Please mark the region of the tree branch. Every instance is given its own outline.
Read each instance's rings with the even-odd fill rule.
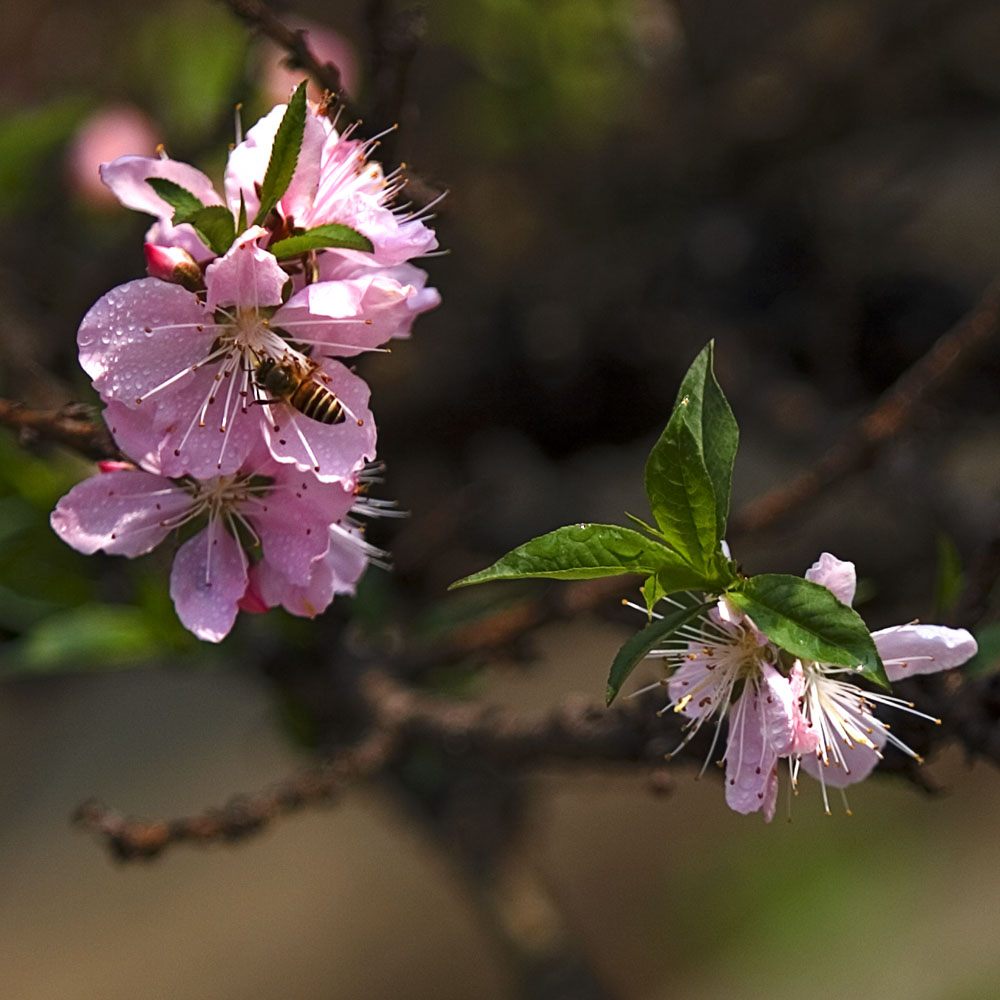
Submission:
[[[333,62],[320,62],[306,44],[304,31],[290,29],[276,17],[267,5],[259,0],[225,0],[226,5],[239,17],[249,24],[251,28],[267,36],[288,52],[288,62],[291,68],[299,68],[309,73],[319,86],[327,90],[343,104],[343,86],[339,68]]]
[[[121,458],[120,453],[103,421],[93,419],[93,408],[80,404],[73,404],[54,410],[34,410],[23,407],[20,403],[0,399],[0,424],[18,430],[24,438],[42,438],[74,449],[86,457],[96,460]]]
[[[864,466],[878,449],[900,433],[912,419],[919,405],[933,392],[968,366],[982,347],[996,334],[1000,323],[1000,281],[998,277],[985,291],[971,313],[947,332],[884,393],[873,408],[809,469],[744,507],[729,526],[733,535],[756,532],[772,525],[816,496],[819,492]]]
[[[432,744],[447,753],[465,755],[515,768],[551,763],[655,765],[661,783],[667,768],[700,766],[709,750],[714,728],[707,725],[679,758],[666,763],[664,756],[678,747],[680,720],[656,713],[665,699],[655,690],[613,709],[574,700],[545,712],[524,712],[442,698],[412,689],[381,669],[371,669],[360,679],[359,694],[372,726],[366,736],[322,766],[305,771],[258,795],[234,798],[222,808],[179,819],[135,820],[94,801],[83,804],[74,817],[78,824],[98,835],[120,861],[154,857],[173,844],[237,841],[262,831],[273,819],[313,804],[332,800],[353,782],[373,778],[400,758],[411,743]],[[942,727],[919,717],[900,713],[893,721],[893,733],[924,757],[955,740],[970,754],[1000,765],[1000,676],[963,681],[957,676],[930,676],[908,682],[918,702],[942,715]],[[899,774],[925,792],[935,788],[908,756],[891,752],[878,772]]]

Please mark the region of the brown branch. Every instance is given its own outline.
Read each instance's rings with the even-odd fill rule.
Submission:
[[[383,670],[373,669],[363,676],[358,689],[365,709],[370,713],[372,728],[358,743],[334,756],[328,763],[294,776],[263,793],[235,798],[221,808],[178,819],[136,820],[92,801],[80,807],[75,818],[80,825],[98,835],[117,859],[153,858],[172,845],[183,842],[197,843],[234,842],[260,832],[274,819],[308,806],[331,801],[351,783],[376,776],[391,766],[413,742],[430,743],[448,753],[473,757],[515,768],[548,763],[623,763],[653,766],[660,785],[673,766],[700,766],[709,750],[713,727],[707,725],[678,760],[665,763],[665,755],[677,747],[679,719],[656,714],[664,699],[656,691],[609,710],[602,706],[573,700],[546,712],[525,712],[443,698],[409,688]],[[957,676],[917,678],[909,686],[919,705],[939,713],[945,725],[937,726],[920,717],[899,714],[893,725],[893,734],[925,756],[954,740],[969,754],[1000,764],[1000,676],[963,680]],[[879,772],[900,774],[925,792],[935,787],[903,753],[889,754]]]
[[[23,407],[20,403],[0,399],[0,424],[17,430],[26,438],[41,438],[69,447],[94,460],[113,459],[121,457],[108,430],[103,421],[93,419],[93,412],[90,407],[79,404],[73,404],[54,410],[34,410]]]
[[[116,859],[129,860],[155,857],[172,845],[183,842],[195,843],[234,842],[259,833],[273,820],[308,805],[331,801],[351,783],[380,772],[392,757],[396,744],[393,734],[376,727],[357,744],[340,752],[324,765],[297,774],[266,791],[252,796],[235,797],[222,807],[191,816],[168,820],[145,820],[128,818],[97,801],[84,802],[74,814],[74,822],[98,836]]]
[[[321,62],[311,51],[305,41],[305,32],[301,30],[292,30],[276,17],[269,7],[260,0],[225,0],[226,5],[239,17],[248,23],[252,28],[264,34],[288,52],[288,63],[291,68],[299,68],[309,73],[318,85],[337,97],[342,102],[342,82],[339,68],[333,62]]]
[[[945,382],[966,368],[989,339],[995,335],[1000,324],[1000,279],[996,279],[985,291],[971,313],[947,332],[884,393],[873,408],[809,469],[749,504],[738,513],[730,527],[733,535],[756,532],[770,526],[817,495],[822,490],[864,466],[877,449],[900,433],[912,419],[919,405]]]

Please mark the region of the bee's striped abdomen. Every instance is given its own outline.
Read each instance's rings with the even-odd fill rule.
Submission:
[[[325,424],[336,424],[344,421],[345,417],[344,408],[336,394],[320,383],[309,380],[302,382],[288,398],[288,403],[305,416]]]

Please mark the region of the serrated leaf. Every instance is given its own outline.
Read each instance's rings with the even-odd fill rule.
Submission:
[[[718,546],[716,500],[711,480],[699,444],[682,418],[678,418],[679,409],[675,414],[651,453],[646,466],[645,483],[654,517],[664,538],[691,566],[704,570]]]
[[[259,209],[254,221],[254,225],[261,225],[286,192],[296,167],[304,135],[307,110],[306,103],[306,81],[303,81],[292,96],[276,132],[268,165],[261,187]]]
[[[230,248],[236,237],[235,227],[233,217],[228,208],[220,205],[203,207],[180,220],[191,224],[205,244],[214,252],[220,256],[224,255]]]
[[[297,235],[285,238],[270,245],[269,250],[277,259],[284,259],[311,250],[327,248],[343,248],[369,252],[375,250],[372,242],[358,231],[346,225],[335,223],[329,223],[314,228]]]
[[[658,542],[630,529],[614,525],[594,524],[580,524],[567,526],[531,540],[508,553],[490,567],[453,583],[449,589],[496,580],[506,580],[530,578],[573,579],[589,579],[629,573],[654,574],[664,567],[679,563],[677,555]]]
[[[637,664],[678,629],[691,621],[712,607],[711,603],[695,604],[690,608],[678,608],[648,625],[625,642],[616,655],[611,667],[606,688],[606,704],[610,705]]]
[[[706,347],[707,359],[703,379],[702,430],[702,444],[706,466],[713,484],[716,500],[717,532],[719,539],[725,537],[730,501],[732,474],[738,445],[739,433],[737,424],[731,408],[714,374],[714,343],[710,342]]]
[[[206,207],[203,202],[187,189],[177,183],[165,178],[149,177],[145,181],[156,193],[162,199],[174,209],[173,225],[177,225],[188,220],[190,216]]]
[[[652,620],[652,611],[655,606],[663,597],[667,596],[667,591],[659,582],[656,574],[652,574],[646,580],[640,589],[646,605],[648,617]]]
[[[880,657],[866,625],[858,613],[835,598],[827,588],[797,576],[781,574],[762,574],[742,581],[727,593],[730,599],[747,614],[768,638],[795,656],[820,662],[855,668],[859,674],[886,688],[890,686]]]
[[[645,485],[655,519],[666,537],[693,565],[706,570],[725,533],[730,500],[732,471],[738,442],[738,429],[730,407],[714,375],[713,366],[714,346],[711,341],[697,356],[682,381],[669,422],[650,454],[645,471]]]

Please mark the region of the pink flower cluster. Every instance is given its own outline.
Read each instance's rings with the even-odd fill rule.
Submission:
[[[708,721],[729,718],[727,744],[724,752],[726,803],[740,814],[762,811],[766,820],[773,818],[777,802],[779,758],[788,759],[793,788],[801,768],[821,782],[825,807],[829,813],[828,787],[843,788],[868,776],[881,757],[886,743],[919,760],[918,755],[898,738],[875,713],[886,707],[922,715],[901,698],[860,688],[851,678],[854,669],[792,657],[761,633],[752,620],[725,598],[668,646],[650,655],[664,658],[672,673],[660,683],[667,686],[671,701],[661,712],[672,710],[687,717],[685,743]],[[968,630],[907,623],[871,634],[891,681],[959,666],[977,653],[977,644]],[[825,552],[804,576],[830,590],[842,603],[851,605],[856,585],[855,565]]]
[[[50,520],[58,535],[77,549],[139,556],[191,521],[208,523],[179,547],[172,570],[171,593],[182,624],[204,640],[219,641],[228,633],[240,608],[258,611],[281,604],[295,614],[314,616],[338,593],[351,591],[373,552],[349,515],[385,510],[359,493],[377,446],[367,384],[336,358],[348,358],[409,335],[415,316],[437,305],[440,297],[410,260],[436,249],[436,237],[420,216],[392,207],[403,180],[368,158],[375,145],[338,131],[320,109],[309,105],[294,170],[274,209],[259,214],[261,194],[286,106],[277,106],[230,152],[221,196],[203,172],[172,159],[125,156],[102,166],[101,178],[124,205],[155,216],[145,246],[149,276],[107,292],[85,315],[78,333],[80,361],[106,405],[105,418],[119,447],[135,464],[107,469],[63,496]],[[204,229],[181,219],[171,193],[232,220],[229,247],[216,253]],[[280,243],[319,227],[353,231],[371,250],[322,245],[279,254]]]

